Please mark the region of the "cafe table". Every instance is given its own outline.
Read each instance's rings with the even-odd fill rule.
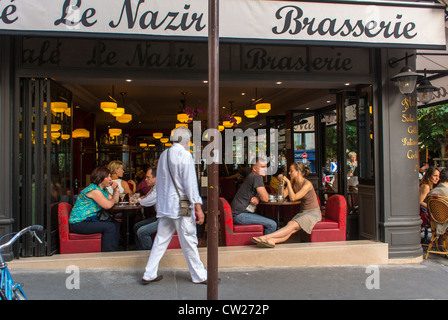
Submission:
[[[295,202],[287,201],[281,201],[279,202],[260,202],[258,205],[263,211],[268,208],[274,208],[276,213],[277,224],[277,228],[281,228],[279,227],[280,221],[280,208],[288,208],[297,207],[297,214],[299,211],[300,201],[293,201]]]
[[[125,218],[126,224],[125,222],[126,236],[126,245],[125,250],[128,251],[129,249],[130,228],[129,227],[129,218],[132,213],[136,213],[137,214],[139,210],[140,210],[146,207],[139,204],[119,203],[115,205],[110,209],[111,214],[113,214],[122,213]]]

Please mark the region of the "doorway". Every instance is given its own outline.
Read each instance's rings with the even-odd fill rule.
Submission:
[[[58,249],[58,230],[57,203],[62,200],[68,201],[71,193],[72,179],[72,148],[70,136],[72,131],[71,113],[72,109],[72,93],[54,81],[44,78],[21,78],[18,104],[14,110],[14,119],[17,133],[14,138],[16,147],[15,152],[14,174],[15,202],[17,210],[14,229],[19,230],[30,225],[38,224],[45,227],[44,245],[37,245],[30,237],[23,237],[16,253],[20,256],[37,256],[50,255]]]

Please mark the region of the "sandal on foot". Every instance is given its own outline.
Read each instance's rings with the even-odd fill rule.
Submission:
[[[258,242],[257,241],[257,245],[260,247],[267,248],[274,248],[275,246],[276,245],[268,242],[269,241],[264,241],[262,240]]]

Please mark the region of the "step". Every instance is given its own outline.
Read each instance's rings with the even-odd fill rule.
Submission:
[[[280,244],[272,249],[253,246],[218,247],[218,262],[219,268],[243,268],[247,267],[318,266],[354,265],[375,265],[388,264],[388,243],[361,240],[359,241],[327,242],[323,243],[288,243]],[[9,269],[65,269],[69,266],[74,265],[80,268],[142,268],[146,266],[150,251],[120,251],[108,253],[61,254],[43,257],[22,258],[14,260],[8,263]],[[160,263],[160,268],[188,268],[181,249],[169,249],[165,254]],[[207,263],[207,248],[199,248],[199,253],[205,266]]]

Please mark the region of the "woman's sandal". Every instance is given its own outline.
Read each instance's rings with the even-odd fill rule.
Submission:
[[[275,246],[275,244],[272,244],[267,241],[263,240],[259,237],[254,237],[250,239],[252,240],[251,241],[255,243],[260,247],[269,248],[274,248]]]

